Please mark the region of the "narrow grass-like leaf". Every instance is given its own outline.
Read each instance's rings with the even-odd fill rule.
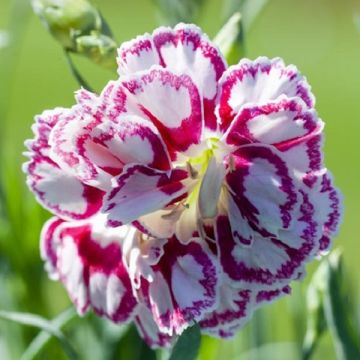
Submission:
[[[35,359],[38,355],[44,348],[50,340],[53,335],[48,332],[43,330],[35,337],[21,357],[21,360],[30,360]],[[77,316],[76,310],[72,307],[63,312],[50,322],[56,329],[60,330],[72,320]]]
[[[245,43],[243,27],[242,22],[242,16],[239,12],[235,12],[229,19],[221,29],[215,37],[213,41],[219,47],[221,51],[224,55],[229,65],[238,63],[240,59],[244,56],[245,52]]]
[[[180,22],[193,22],[197,17],[202,6],[205,1],[203,0],[153,0],[158,7],[164,18],[163,21],[167,22],[170,25],[174,25]]]
[[[307,294],[307,327],[302,350],[302,356],[303,360],[308,360],[312,355],[322,335],[326,329],[326,324],[323,304],[326,287],[326,279],[328,268],[327,263],[325,260],[315,273],[308,287]]]
[[[41,329],[47,332],[58,339],[67,355],[71,360],[77,360],[78,357],[75,351],[67,339],[61,331],[50,321],[40,316],[34,314],[26,313],[12,312],[4,311],[0,311],[0,318],[6,320],[12,321],[23,325],[36,327]]]
[[[192,360],[196,359],[199,351],[201,340],[200,328],[198,324],[194,324],[194,325],[185,330],[180,337],[179,337],[172,350],[169,360]]]
[[[347,309],[342,291],[343,276],[342,275],[342,259],[340,251],[334,251],[329,257],[327,263],[327,284],[324,302],[324,307],[326,320],[335,342],[335,346],[339,359],[344,360],[349,360],[360,359],[360,348],[359,337],[356,335],[349,318],[349,313]]]
[[[226,359],[229,360],[281,360],[285,359],[290,360],[299,360],[298,353],[298,345],[294,342],[280,342],[278,343],[272,343],[264,344],[257,348],[252,348],[247,351],[242,353],[234,358]]]
[[[226,12],[227,16],[231,16],[235,12],[240,11],[243,17],[243,27],[246,34],[250,29],[259,15],[264,9],[269,2],[269,0],[228,0],[226,7],[227,8]]]

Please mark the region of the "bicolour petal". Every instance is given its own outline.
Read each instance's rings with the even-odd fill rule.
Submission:
[[[23,169],[27,176],[27,183],[29,187],[34,193],[38,201],[45,207],[57,215],[65,219],[80,219],[89,217],[99,210],[104,192],[81,183],[75,176],[59,167],[57,163],[50,158],[51,154],[49,142],[49,137],[53,129],[63,116],[67,116],[69,109],[57,108],[56,109],[44,112],[40,115],[36,116],[33,131],[35,135],[35,139],[26,141],[26,145],[29,151],[25,154],[31,159],[23,165]]]
[[[297,144],[306,140],[307,135],[323,127],[322,122],[317,118],[316,113],[313,109],[308,110],[302,100],[295,98],[280,97],[278,101],[274,102],[269,102],[265,104],[244,106],[238,113],[229,127],[225,135],[225,141],[231,145],[238,146],[248,143],[260,143],[283,147],[290,146],[296,142]]]
[[[48,228],[47,234],[52,235],[52,239],[48,236],[46,242],[46,249],[56,248],[56,258],[47,256],[52,266],[56,266],[56,271],[80,314],[86,313],[91,307],[100,315],[105,316],[115,322],[120,323],[127,322],[133,317],[137,302],[133,296],[130,280],[122,261],[121,243],[128,234],[129,229],[125,227],[115,232],[110,231],[101,226],[98,219],[92,223],[88,221],[76,222],[61,222],[56,230],[51,232],[52,223]]]
[[[226,68],[226,63],[221,54],[204,33],[197,27],[193,25],[179,24],[174,29],[163,27],[156,29],[152,35],[147,34],[138,37],[134,40],[125,43],[120,47],[118,59],[119,67],[119,74],[123,75],[149,69],[153,65],[160,65],[177,74],[186,74],[190,76],[197,86],[203,99],[204,112],[205,116],[205,125],[212,129],[216,129],[216,119],[214,114],[215,100],[217,93],[217,83]]]
[[[174,336],[172,337],[160,331],[158,327],[153,318],[151,311],[144,304],[140,304],[137,309],[137,313],[134,319],[135,324],[141,336],[146,343],[152,348],[167,347],[171,346],[174,340]]]
[[[53,213],[64,219],[72,219],[77,220],[87,218],[96,213],[102,207],[102,199],[104,195],[103,191],[93,187],[84,184],[75,177],[62,169],[48,157],[42,156],[32,156],[31,160],[24,165],[24,170],[27,175],[27,183],[29,187],[33,192],[38,200],[42,205]]]
[[[137,116],[127,114],[124,107],[125,98],[117,101],[117,94],[112,92],[115,85],[111,83],[106,91],[104,90],[99,98],[84,99],[66,114],[59,119],[50,136],[51,156],[63,169],[77,177],[83,182],[107,190],[110,186],[111,176],[120,174],[124,165],[134,163],[148,165],[160,169],[165,170],[170,168],[169,156],[164,143],[157,129],[150,121]],[[87,108],[86,101],[93,102],[91,108]],[[119,120],[119,114],[123,111],[123,115]]]
[[[32,130],[36,138],[30,140],[26,140],[25,143],[26,146],[31,153],[25,153],[30,156],[35,155],[49,157],[49,149],[50,147],[48,142],[50,133],[52,129],[59,120],[63,113],[65,113],[69,110],[62,108],[56,108],[52,110],[45,110],[42,114],[35,116],[35,122],[32,127]]]
[[[291,225],[293,219],[292,213],[297,204],[297,195],[295,185],[286,162],[281,158],[281,154],[271,147],[263,145],[251,145],[242,147],[231,155],[232,158],[230,166],[231,168],[227,175],[226,179],[233,201],[237,206],[241,215],[246,217],[254,226],[265,231],[264,233],[276,235],[278,229],[287,228]],[[239,220],[235,220],[232,226],[238,221],[241,225],[241,220],[238,215]],[[243,232],[238,231],[239,235]]]
[[[185,183],[189,175],[186,170],[176,169],[166,172],[156,170],[146,166],[138,165],[125,167],[122,174],[118,177],[114,179],[114,186],[112,191],[107,194],[102,211],[107,217],[109,225],[114,227],[129,223],[136,220],[142,216],[163,208],[175,200],[187,194],[188,187]]]
[[[147,280],[143,277],[141,285],[139,288],[139,296],[147,299],[148,307],[152,310],[152,315],[160,331],[171,336],[175,334],[180,334],[186,327],[190,326],[193,322],[201,319],[205,313],[211,311],[216,307],[218,295],[218,268],[216,259],[205,245],[195,239],[185,245],[180,243],[175,237],[165,243],[163,247],[164,254],[160,258],[158,262],[152,266],[152,278]]]
[[[341,215],[342,211],[341,204],[341,197],[339,191],[334,187],[331,173],[322,171],[317,178],[317,180],[308,196],[313,203],[317,204],[314,213],[314,218],[321,228],[321,233],[322,235],[319,242],[319,254],[326,254],[331,246],[331,240],[337,233],[341,220]]]
[[[280,144],[276,147],[281,151],[281,156],[291,169],[292,168],[297,179],[298,179],[309,188],[313,188],[318,178],[318,174],[324,171],[322,148],[323,138],[320,129],[310,134],[299,141],[292,141]]]
[[[45,262],[45,267],[48,273],[49,277],[53,280],[59,280],[59,275],[56,267],[58,259],[57,252],[57,248],[58,244],[55,239],[57,239],[54,233],[56,232],[60,225],[64,222],[61,218],[53,217],[46,222],[43,227],[41,232],[40,241],[40,249],[41,257]]]
[[[291,289],[289,285],[287,285],[282,288],[271,290],[261,290],[256,293],[255,300],[255,305],[254,303],[255,308],[261,307],[265,304],[269,304],[283,296],[288,295],[291,293]]]
[[[127,268],[132,285],[135,290],[140,290],[143,278],[150,283],[154,280],[154,271],[152,267],[158,263],[164,254],[164,245],[167,243],[168,239],[164,238],[156,238],[148,236],[142,233],[134,228],[131,234],[125,240],[123,244],[123,257],[124,263]]]
[[[288,229],[280,229],[277,236],[264,236],[254,229],[252,233],[253,237],[251,244],[244,244],[238,241],[233,237],[232,228],[229,217],[223,214],[217,218],[216,233],[220,255],[220,261],[227,278],[233,281],[233,286],[265,290],[273,290],[286,285],[292,280],[299,278],[305,264],[316,256],[321,230],[314,217],[315,206],[310,200],[308,194],[299,190],[299,197],[300,207],[295,211],[293,224]]]
[[[220,88],[219,105],[218,110],[222,129],[227,129],[234,117],[243,106],[250,103],[263,104],[276,99],[283,95],[290,97],[298,97],[302,99],[309,108],[314,107],[314,97],[306,80],[293,65],[285,66],[282,60],[278,58],[270,59],[264,57],[260,57],[253,61],[246,59],[242,59],[238,65],[231,66],[223,75],[219,84]]]
[[[200,143],[200,140],[203,126],[202,107],[199,89],[193,81],[191,77],[185,74],[177,75],[172,72],[162,68],[156,67],[144,72],[138,73],[125,77],[119,84],[119,88],[114,89],[115,94],[120,92],[126,89],[126,108],[128,113],[144,117],[150,120],[156,126],[168,148],[169,152],[180,151],[186,151],[191,145]]]
[[[102,169],[104,168],[112,168],[121,167],[119,161],[100,145],[94,143],[91,137],[92,130],[102,122],[101,115],[89,114],[82,105],[77,104],[59,119],[49,136],[50,152],[50,156],[62,169],[76,177],[84,183],[106,190],[110,185],[111,175]],[[99,167],[96,160],[101,162]]]
[[[135,115],[128,115],[124,115],[116,119],[118,121],[109,121],[105,118],[102,123],[95,127],[91,133],[92,148],[88,150],[88,157],[93,159],[93,162],[110,173],[119,174],[125,164],[139,164],[146,165],[161,170],[169,170],[171,166],[169,156],[165,145],[156,127],[148,120]],[[113,157],[113,165],[105,163],[101,164],[107,154]],[[103,152],[96,151],[95,145],[99,149],[103,149]]]
[[[228,338],[234,335],[236,330],[243,326],[251,317],[253,313],[254,301],[254,296],[252,291],[248,289],[240,289],[234,288],[225,282],[223,282],[220,287],[219,294],[219,303],[217,307],[213,312],[206,314],[199,324],[203,332],[207,333],[211,335],[224,338]]]
[[[125,76],[133,73],[150,69],[154,65],[160,65],[160,57],[156,48],[153,41],[153,36],[146,33],[146,34],[139,36],[132,40],[122,43],[118,51],[118,56],[117,60],[118,64],[118,72],[120,76]]]

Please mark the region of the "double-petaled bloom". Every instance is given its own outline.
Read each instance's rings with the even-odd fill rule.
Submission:
[[[108,83],[99,96],[81,89],[76,96],[77,103],[71,109],[57,108],[37,116],[34,128],[35,138],[27,142],[29,161],[25,165],[29,185],[40,203],[55,215],[44,227],[41,238],[41,253],[51,277],[62,281],[80,314],[91,309],[117,323],[134,321],[145,340],[153,347],[169,345],[174,337],[195,321],[199,323],[203,332],[220,337],[229,337],[246,322],[256,308],[290,292],[290,282],[301,278],[307,262],[327,251],[340,219],[339,194],[332,184],[331,176],[323,164],[322,151],[323,123],[314,111],[314,98],[306,81],[294,66],[287,66],[279,59],[258,58],[254,61],[244,59],[229,68],[217,49],[196,26],[180,24],[173,29],[163,27],[122,45],[118,51],[119,79]]]

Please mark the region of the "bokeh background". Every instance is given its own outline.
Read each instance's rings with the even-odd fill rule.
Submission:
[[[50,215],[39,207],[26,187],[21,168],[23,162],[24,140],[32,136],[30,128],[35,114],[57,106],[71,106],[74,102],[73,93],[79,87],[69,71],[62,49],[44,28],[25,0],[0,0],[0,309],[35,313],[51,319],[71,305],[62,285],[48,280],[39,253],[39,234],[43,223]],[[246,56],[253,59],[260,55],[283,57],[286,63],[294,63],[308,79],[316,96],[318,112],[326,124],[325,131],[326,138],[325,147],[326,165],[333,172],[337,185],[343,193],[345,213],[342,226],[333,246],[343,249],[345,270],[343,283],[348,315],[359,340],[360,320],[360,236],[358,232],[360,212],[360,162],[359,157],[360,137],[360,0],[269,0],[245,34]],[[308,267],[308,275],[302,283],[294,284],[292,296],[280,300],[257,313],[252,321],[232,340],[224,341],[203,337],[199,359],[284,360],[300,359],[300,350],[306,328],[306,290],[312,274],[320,263],[316,261]],[[155,357],[141,343],[134,330],[130,328],[123,337],[120,329],[90,314],[84,318],[75,318],[64,328],[82,359],[151,359]],[[145,32],[149,32],[166,21],[155,0],[103,0],[96,3],[112,29],[119,44]],[[39,330],[0,320],[0,359],[19,359]],[[231,11],[237,8],[239,1],[204,0],[196,21],[210,37],[214,37]],[[87,59],[74,58],[77,66],[95,89],[100,90],[115,74],[90,63]],[[312,359],[337,359],[330,332],[326,332],[322,337]],[[39,355],[39,359],[66,359],[58,342],[52,339]]]

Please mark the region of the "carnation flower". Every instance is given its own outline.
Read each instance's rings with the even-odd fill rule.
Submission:
[[[220,337],[231,337],[251,316],[255,309],[291,291],[289,284],[303,276],[305,264],[328,250],[339,223],[339,195],[324,164],[322,155],[323,125],[314,108],[314,97],[306,80],[293,65],[285,66],[282,60],[261,57],[253,61],[244,58],[236,65],[228,67],[220,52],[196,26],[180,24],[173,29],[162,27],[122,45],[118,51],[119,80],[108,82],[100,96],[81,89],[76,96],[77,103],[70,109],[56,108],[37,117],[34,127],[35,139],[27,142],[30,160],[25,166],[29,186],[41,204],[56,216],[44,226],[41,239],[42,256],[52,278],[61,280],[80,314],[91,309],[117,323],[135,321],[140,333],[151,347],[168,346],[174,337],[197,320],[203,332]]]

